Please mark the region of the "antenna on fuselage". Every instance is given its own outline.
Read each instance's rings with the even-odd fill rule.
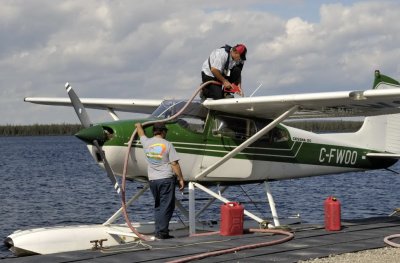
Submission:
[[[249,97],[252,97],[258,90],[263,84],[262,82]]]

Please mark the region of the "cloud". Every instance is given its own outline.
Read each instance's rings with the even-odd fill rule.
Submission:
[[[66,96],[63,86],[68,80],[81,97],[142,98],[188,98],[200,83],[200,72],[202,64],[212,50],[225,44],[245,43],[249,51],[243,75],[243,85],[247,94],[251,94],[262,81],[263,85],[256,95],[361,89],[369,88],[372,82],[374,69],[380,69],[385,74],[400,78],[397,60],[400,50],[397,45],[400,26],[395,22],[400,9],[400,4],[392,1],[366,1],[328,4],[308,3],[301,1],[247,1],[243,2],[221,1],[203,1],[196,3],[181,0],[136,2],[132,1],[56,1],[44,0],[31,2],[6,0],[2,2],[0,13],[2,44],[0,48],[0,102],[4,114],[1,123],[8,124],[78,122],[70,108],[53,108],[22,103],[24,96]],[[307,14],[284,14],[275,12],[277,5],[294,4],[302,10],[319,10],[319,20],[309,18]],[[321,5],[316,8],[307,5]]]

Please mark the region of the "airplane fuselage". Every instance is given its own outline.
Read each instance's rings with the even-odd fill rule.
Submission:
[[[246,183],[269,180],[278,180],[373,169],[387,168],[395,163],[397,159],[371,159],[365,155],[375,150],[361,147],[356,140],[352,139],[351,134],[346,137],[342,135],[337,139],[337,134],[318,134],[280,124],[232,158],[204,177],[198,179],[197,175],[212,165],[268,124],[271,120],[235,116],[214,111],[210,111],[207,115],[201,118],[190,116],[183,116],[183,118],[167,124],[168,129],[167,138],[173,144],[180,156],[180,163],[186,181],[194,181],[233,184]],[[121,175],[129,139],[134,129],[134,123],[148,120],[137,120],[135,121],[121,121],[97,124],[110,133],[102,147],[111,166],[116,174]],[[131,148],[127,175],[127,179],[146,180],[147,176],[147,165],[141,145],[137,137]],[[88,144],[89,150],[94,158],[102,165],[95,148]],[[148,137],[152,137],[152,127],[145,127],[145,132]]]

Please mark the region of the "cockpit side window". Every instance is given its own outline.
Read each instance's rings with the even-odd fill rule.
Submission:
[[[187,101],[168,100],[164,100],[156,110],[152,113],[152,117],[157,118],[166,118],[170,117],[174,115],[178,112],[186,105]],[[202,105],[200,101],[192,101],[186,108],[184,112],[183,111],[183,115],[188,116],[192,116],[196,117],[203,118],[205,119],[208,113],[208,109],[207,109],[203,106]]]
[[[212,131],[214,136],[225,136],[230,137],[236,139],[240,139],[244,140],[254,135],[256,131],[256,127],[254,121],[244,118],[240,118],[220,115],[215,117],[214,125]]]
[[[176,122],[182,127],[191,131],[201,133],[204,131],[205,121],[208,115],[208,109],[204,107],[200,101],[195,100],[190,102],[187,106],[183,112],[181,112],[183,108],[187,103],[187,101],[181,100],[180,101],[174,100],[164,100],[156,110],[152,113],[152,117],[159,119],[164,119],[169,118],[179,112],[181,113],[177,118]]]
[[[194,132],[201,133],[204,131],[205,123],[205,119],[201,118],[197,118],[189,116],[184,116],[183,118],[179,118],[177,121],[178,124],[186,129],[187,129]]]
[[[287,130],[286,130],[281,127],[277,126],[267,133],[260,138],[259,141],[261,142],[270,144],[278,142],[285,142],[289,140],[288,135],[289,137]],[[257,122],[257,125],[256,123],[258,130],[264,129],[263,128],[270,122],[264,123],[266,122]]]

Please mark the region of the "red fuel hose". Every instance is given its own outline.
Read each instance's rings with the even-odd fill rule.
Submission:
[[[276,240],[259,243],[245,245],[216,251],[207,252],[186,257],[170,261],[167,263],[178,263],[189,262],[189,261],[202,259],[208,257],[221,255],[231,253],[235,253],[235,252],[247,249],[251,249],[279,244],[293,239],[294,234],[286,231],[281,230],[263,229],[249,229],[249,232],[268,233],[286,235],[284,238]]]
[[[393,234],[395,235],[391,235],[384,238],[384,242],[389,245],[393,247],[400,248],[400,244],[396,243],[392,241],[390,241],[391,239],[396,238],[400,238],[400,234]]]

